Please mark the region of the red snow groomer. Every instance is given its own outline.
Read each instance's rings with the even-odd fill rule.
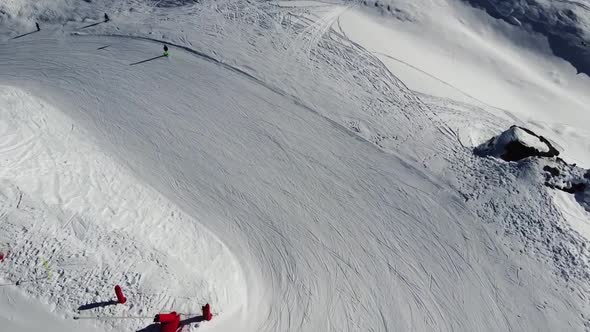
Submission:
[[[160,332],[176,332],[178,329],[180,325],[180,315],[175,312],[172,312],[167,314],[165,313],[156,315],[154,321],[155,322],[159,322],[160,324]]]
[[[157,314],[154,319],[154,322],[160,323],[160,332],[176,332],[180,328],[181,324],[181,319],[180,315],[176,312],[172,312],[170,313],[165,313]],[[211,308],[208,303],[201,307],[202,311],[202,316],[198,316],[192,319],[188,320],[197,322],[205,320],[206,321],[211,321],[213,316],[211,312]]]

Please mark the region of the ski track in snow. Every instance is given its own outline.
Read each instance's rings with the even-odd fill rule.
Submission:
[[[533,176],[528,169],[473,157],[468,149],[456,145],[472,138],[464,114],[476,110],[469,105],[418,94],[405,87],[376,57],[331,28],[343,8],[338,8],[315,24],[306,23],[307,17],[295,17],[299,43],[290,50],[305,53],[311,76],[351,77],[365,88],[346,97],[342,86],[313,86],[317,93],[292,86],[267,83],[269,72],[243,65],[235,65],[174,41],[171,57],[136,66],[128,64],[156,56],[162,39],[138,36],[96,36],[51,32],[10,43],[10,50],[0,47],[0,80],[43,98],[71,118],[76,136],[66,134],[69,122],[55,110],[43,112],[56,117],[51,124],[41,125],[47,116],[22,120],[8,108],[2,119],[20,119],[13,124],[4,124],[2,155],[9,156],[5,170],[21,172],[31,159],[30,172],[65,161],[83,163],[72,168],[90,172],[77,175],[55,170],[38,183],[6,172],[1,176],[12,180],[3,184],[4,220],[0,228],[9,235],[8,247],[33,249],[34,254],[21,249],[4,272],[8,281],[43,274],[38,255],[48,255],[56,275],[54,279],[25,284],[23,291],[56,305],[55,311],[67,316],[81,299],[96,300],[109,291],[114,280],[124,280],[133,300],[128,307],[105,308],[107,314],[121,314],[123,309],[138,315],[164,309],[194,308],[207,300],[222,312],[218,321],[201,327],[214,330],[289,331],[411,331],[558,330],[566,325],[582,331],[586,298],[584,267],[575,267],[561,251],[579,239],[556,231],[557,211],[540,227],[534,222],[545,219],[548,205],[544,188],[532,186],[526,179]],[[87,214],[108,219],[96,221],[63,211],[63,206],[96,207]],[[129,205],[109,205],[130,189],[134,194]],[[498,119],[481,111],[480,126],[487,128]],[[120,218],[108,208],[144,212]],[[547,270],[553,263],[568,274],[567,280]],[[197,289],[194,297],[181,302],[186,289]],[[148,244],[142,239],[153,227],[168,227],[148,235]],[[71,145],[83,150],[71,152],[67,137],[78,137]],[[156,262],[180,260],[173,268]],[[123,188],[112,188],[122,177],[127,183]],[[536,212],[518,210],[521,202]],[[349,68],[341,73],[321,68]],[[146,286],[140,282],[151,275],[154,279]],[[109,155],[124,166],[120,168],[105,156]],[[82,252],[93,252],[101,255],[75,256]],[[36,123],[38,130],[20,129]],[[122,323],[137,329],[140,323]],[[549,239],[558,245],[538,243]],[[570,300],[572,295],[582,298],[581,302]],[[119,322],[106,326],[118,330]],[[34,221],[54,220],[46,225]],[[120,261],[121,250],[128,261]],[[52,135],[38,133],[50,129]]]

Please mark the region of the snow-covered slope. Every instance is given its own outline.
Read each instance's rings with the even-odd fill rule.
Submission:
[[[571,63],[580,72],[590,76],[590,4],[587,0],[571,1],[552,1],[542,0],[528,1],[464,0],[474,6],[483,8],[491,15],[517,26],[521,26],[546,36],[553,53]]]
[[[1,264],[5,287],[17,287],[52,307],[63,317],[70,319],[76,308],[112,300],[114,284],[121,284],[132,301],[126,306],[106,305],[101,314],[122,315],[140,315],[166,309],[189,313],[200,313],[200,302],[213,301],[230,310],[244,305],[245,288],[239,267],[224,246],[194,220],[149,188],[141,185],[109,157],[83,139],[86,134],[54,108],[24,92],[12,88],[0,87],[2,123],[2,179],[6,179],[1,188],[3,222],[0,226],[0,244],[8,256]],[[48,262],[49,272],[45,269],[44,262]]]
[[[569,229],[534,167],[472,156],[471,147],[462,146],[465,123],[479,123],[486,134],[503,125],[493,113],[481,106],[415,92],[363,45],[337,19],[357,11],[349,5],[223,2],[176,8],[116,12],[111,23],[80,29],[94,22],[47,23],[40,32],[12,40],[17,31],[9,30],[0,47],[1,118],[3,123],[3,229],[14,233],[4,241],[16,254],[0,265],[3,278],[21,306],[37,298],[47,312],[33,315],[50,328],[71,331],[87,328],[120,331],[149,328],[150,319],[95,321],[70,321],[78,306],[110,299],[113,284],[121,283],[128,292],[129,304],[82,311],[80,315],[127,315],[148,317],[160,311],[174,310],[191,313],[210,301],[217,316],[197,329],[221,331],[393,331],[584,330],[588,325],[588,251],[581,236]],[[23,316],[0,316],[2,323],[25,326]],[[170,46],[171,57],[159,58],[163,41]],[[43,279],[15,286],[17,280],[40,275]],[[48,279],[42,261],[46,259],[54,274]],[[10,22],[11,29],[25,24]]]
[[[424,1],[399,1],[369,1],[358,10],[348,10],[339,17],[340,26],[346,35],[372,52],[391,70],[412,89],[426,94],[474,105],[492,114],[498,127],[489,134],[482,135],[485,140],[513,124],[521,125],[553,141],[566,159],[590,168],[590,132],[586,124],[590,122],[590,78],[584,74],[576,75],[576,69],[568,62],[555,56],[546,37],[488,16],[485,11],[468,7],[457,1],[444,0]],[[471,121],[467,127],[459,130],[464,138],[474,135],[480,137]],[[465,144],[479,145],[482,141]],[[473,122],[482,116],[474,116]]]

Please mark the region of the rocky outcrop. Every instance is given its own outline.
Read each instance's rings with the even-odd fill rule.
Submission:
[[[576,164],[569,164],[562,159],[558,157],[559,151],[553,147],[551,143],[545,138],[536,134],[532,130],[517,126],[512,126],[501,134],[492,138],[485,143],[475,148],[475,153],[481,156],[490,156],[507,161],[516,162],[528,158],[538,158],[540,161],[539,165],[543,165],[543,169],[545,176],[545,185],[551,188],[561,190],[575,195],[576,200],[590,213],[590,171],[576,166]]]
[[[525,158],[532,157],[555,157],[559,155],[559,151],[545,138],[536,134],[528,129],[514,125],[507,130],[483,144],[479,146],[475,149],[476,154],[483,156],[488,155],[502,159],[506,161],[518,161]]]

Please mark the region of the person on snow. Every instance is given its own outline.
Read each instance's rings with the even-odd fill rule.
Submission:
[[[110,20],[109,16],[105,13],[104,16],[104,22],[109,22]]]
[[[163,50],[164,48],[164,52],[163,55],[167,57],[169,56],[168,48],[167,45],[164,45]]]
[[[39,22],[34,23],[36,24],[37,31],[40,31],[40,27],[38,23]]]

